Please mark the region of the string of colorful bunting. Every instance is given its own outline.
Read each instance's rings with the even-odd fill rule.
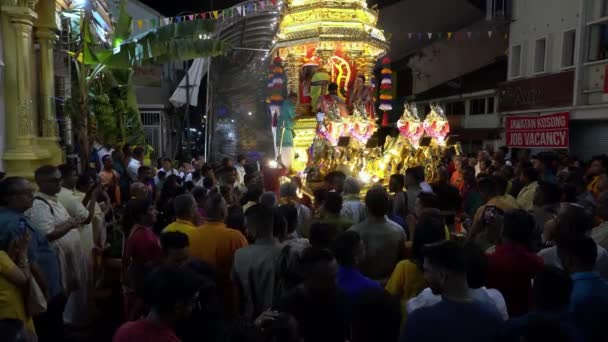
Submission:
[[[445,38],[449,40],[452,39],[460,40],[465,39],[473,39],[502,37],[505,39],[508,39],[508,33],[503,31],[495,30],[490,30],[486,31],[470,31],[448,32],[408,32],[407,35],[408,39],[426,40],[439,39]]]
[[[220,20],[224,18],[230,18],[236,16],[246,16],[258,13],[258,12],[265,11],[271,7],[277,7],[278,3],[278,0],[256,0],[221,10],[216,10],[171,17],[140,19],[133,20],[133,29],[143,30],[144,28],[149,29],[185,21],[202,20]]]

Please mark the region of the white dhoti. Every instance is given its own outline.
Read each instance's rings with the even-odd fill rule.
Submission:
[[[291,169],[292,164],[294,157],[294,152],[293,147],[282,147],[281,152],[281,159],[283,163],[286,167],[287,169]]]

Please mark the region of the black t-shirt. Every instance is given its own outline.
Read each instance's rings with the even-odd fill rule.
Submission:
[[[311,293],[301,286],[298,286],[285,294],[281,299],[275,310],[291,314],[299,324],[299,333],[305,342],[343,342],[349,337],[349,331],[350,321],[347,297],[341,290],[337,289],[328,293],[318,294]]]

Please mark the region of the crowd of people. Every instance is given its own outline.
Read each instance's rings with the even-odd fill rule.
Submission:
[[[143,148],[126,146],[120,148],[102,147],[83,173],[70,165],[42,166],[35,171],[35,185],[20,177],[7,177],[0,182],[0,340],[5,341],[75,341],[81,331],[87,340],[104,340],[90,334],[94,326],[108,325],[100,315],[100,288],[112,281],[108,269],[119,269],[120,309],[109,314],[120,324],[108,327],[107,339],[117,342],[148,341],[406,342],[415,341],[608,341],[608,334],[601,324],[608,313],[608,156],[598,156],[586,164],[570,157],[547,152],[531,156],[529,150],[482,150],[475,156],[447,155],[431,180],[422,165],[388,178],[387,184],[364,184],[338,170],[325,175],[324,182],[308,183],[289,171],[281,161],[267,158],[255,164],[243,156],[206,164],[201,157],[178,165],[169,158],[160,159],[157,166],[145,165]]]

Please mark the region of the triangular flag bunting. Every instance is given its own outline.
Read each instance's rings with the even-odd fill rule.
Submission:
[[[412,40],[410,39],[412,39],[412,35],[414,35],[412,33],[408,33],[408,39]]]
[[[137,27],[140,29],[144,28],[143,27],[143,20],[137,20]]]
[[[238,15],[243,15],[243,10],[244,10],[243,6],[239,6],[235,8],[238,10],[236,11],[240,14]]]
[[[276,5],[277,0],[270,0],[273,6],[277,6]]]
[[[155,19],[150,19],[150,26],[154,28],[156,28],[158,24],[157,21],[157,19],[153,18]]]
[[[216,20],[217,19],[219,15],[219,11],[217,10],[213,11],[212,10],[213,16]]]
[[[194,15],[189,15],[188,18],[190,21],[194,20]]]
[[[163,24],[165,25],[169,25],[170,23],[170,18],[163,18]]]
[[[493,32],[494,31],[489,30],[488,33],[488,37],[491,38],[492,38]]]
[[[420,40],[422,39],[422,33],[418,32],[420,33],[417,33],[417,37],[419,41]]]
[[[504,38],[507,39],[509,38],[508,33],[505,33]]]
[[[266,9],[265,8],[265,2],[263,1],[259,1],[259,8],[262,10]]]
[[[453,32],[447,32],[448,41],[450,38],[451,40],[451,38],[453,34]]]
[[[467,32],[467,35],[470,40],[472,36],[472,32],[468,31],[470,32]]]
[[[438,32],[439,33],[436,33],[437,36],[440,40],[442,37],[443,33],[442,32]]]
[[[428,32],[427,35],[429,40],[432,39],[432,35],[434,35],[430,32]]]

